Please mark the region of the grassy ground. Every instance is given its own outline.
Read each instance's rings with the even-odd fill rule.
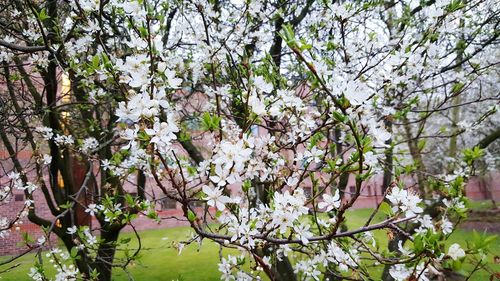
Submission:
[[[205,241],[200,251],[196,245],[187,246],[180,255],[172,246],[173,241],[185,240],[190,230],[185,227],[174,228],[144,231],[141,234],[143,249],[139,262],[129,266],[131,275],[138,281],[147,280],[157,280],[161,281],[180,280],[190,281],[219,280],[219,274],[217,268],[219,249],[216,244]],[[29,280],[27,274],[33,262],[33,255],[27,255],[17,260],[19,266],[7,273],[0,274],[0,281],[10,281]],[[360,227],[372,211],[368,209],[353,210],[348,215],[349,228]],[[471,232],[458,230],[452,235],[450,243],[458,243],[465,247],[466,241],[471,239]],[[387,240],[387,233],[383,231],[374,231],[375,238],[384,246]],[[128,280],[126,273],[120,270],[115,270],[113,280],[120,281]],[[479,272],[470,280],[488,280],[489,275],[485,272]],[[500,255],[500,239],[497,238],[496,243],[492,243],[492,252]],[[380,275],[380,271],[374,271],[372,276],[376,281]],[[500,268],[500,264],[494,264],[493,269],[498,272]],[[131,237],[131,233],[124,233],[122,237]],[[474,203],[481,208],[485,206],[481,203]],[[0,262],[4,260],[9,257],[0,257]],[[0,266],[0,272],[4,270],[5,266]],[[489,256],[488,260],[493,262],[493,257]],[[223,254],[225,255],[230,252],[226,249]],[[472,264],[465,267],[471,268]]]
[[[178,241],[185,240],[190,230],[187,226],[174,228],[143,231],[141,234],[141,240],[143,249],[138,262],[129,266],[130,274],[137,280],[198,280],[202,281],[207,280],[219,280],[219,274],[217,269],[218,257],[218,246],[214,243],[208,241],[204,241],[203,246],[199,251],[197,245],[192,245],[186,246],[181,255],[178,255],[178,250],[171,246],[173,241]],[[33,255],[27,255],[15,261],[21,265],[9,272],[0,274],[0,280],[7,281],[30,280],[27,274],[34,260]],[[127,275],[123,270],[115,270],[113,280],[128,280]],[[124,233],[121,237],[125,238],[133,236],[129,233]],[[132,247],[138,245],[134,242],[130,242]],[[48,276],[52,275],[54,271],[49,271]],[[6,258],[8,257],[0,257],[0,262]],[[3,266],[0,270],[1,271],[7,267]]]

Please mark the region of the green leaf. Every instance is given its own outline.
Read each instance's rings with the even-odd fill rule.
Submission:
[[[417,235],[414,240],[414,249],[416,253],[420,253],[424,248],[423,237],[421,235]]]
[[[98,280],[98,277],[100,273],[96,270],[98,269],[94,269],[90,272],[90,276],[91,280]]]
[[[380,211],[385,214],[387,215],[391,215],[392,213],[392,209],[390,205],[386,202],[385,201],[380,204],[379,211]]]
[[[334,111],[333,110],[332,115],[333,118],[341,123],[345,123],[348,119],[348,117],[338,112]]]
[[[142,38],[147,38],[148,36],[148,31],[145,27],[141,26],[142,27],[138,27],[139,32]]]
[[[251,185],[251,181],[250,180],[246,180],[243,182],[242,189],[245,193],[248,192],[249,188],[250,190]]]
[[[92,57],[92,66],[95,70],[98,69],[99,69],[100,64],[100,60],[98,55],[96,55]]]
[[[76,247],[72,247],[70,253],[70,255],[73,259],[77,257],[78,255],[78,248]]]
[[[454,271],[459,271],[462,267],[462,262],[459,260],[454,260],[452,263],[452,267]]]
[[[45,20],[50,18],[51,17],[47,15],[45,9],[40,9],[42,10],[38,13],[37,14],[38,19],[41,21],[45,21]]]
[[[130,242],[131,240],[131,238],[129,237],[127,238],[123,238],[121,239],[121,243],[126,244]]]
[[[125,197],[125,200],[129,206],[134,205],[135,205],[135,201],[133,197],[129,194],[125,194],[124,199]]]
[[[295,36],[292,25],[291,24],[287,24],[282,27],[282,32],[279,33],[280,35],[291,48],[292,46],[292,48],[297,46],[295,39]]]
[[[146,142],[150,140],[150,136],[144,131],[139,131],[137,134],[137,138],[142,141]]]
[[[23,241],[25,244],[29,244],[34,242],[34,240],[30,235],[28,232],[24,232],[22,233]]]
[[[463,153],[463,159],[468,165],[472,165],[472,163],[480,158],[484,155],[484,149],[481,149],[481,148],[477,146],[471,149],[469,148],[464,150]]]
[[[457,94],[464,88],[465,84],[460,82],[453,84],[451,91],[453,94]]]
[[[214,131],[218,129],[219,129],[219,124],[222,118],[218,116],[214,115],[212,116],[210,113],[206,112],[202,115],[201,119],[202,127],[203,131],[204,130]]]
[[[190,210],[188,210],[188,219],[191,223],[192,222],[196,220],[196,216],[195,213]]]
[[[454,0],[450,2],[450,4],[444,9],[448,12],[451,13],[463,8],[465,5],[466,4],[462,3],[462,0]]]
[[[311,138],[311,143],[309,147],[311,148],[315,146],[323,140],[324,136],[321,132],[316,132]]]
[[[72,205],[71,202],[67,202],[66,204],[61,204],[60,203],[59,208],[63,209],[67,209],[71,208]]]
[[[426,144],[426,140],[422,139],[418,141],[418,145],[417,145],[419,150],[421,151],[425,148]]]
[[[179,134],[179,141],[183,142],[190,141],[191,139],[191,135],[186,130],[182,130]]]

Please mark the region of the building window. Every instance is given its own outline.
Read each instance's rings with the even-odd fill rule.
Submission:
[[[372,194],[372,188],[369,184],[369,186],[367,186],[367,190],[368,196],[371,196]]]
[[[165,197],[161,199],[160,198],[159,202],[162,210],[173,209],[177,208],[176,207],[176,201],[170,198],[166,197]]]
[[[17,201],[24,201],[24,194],[15,194],[14,196],[14,200]]]

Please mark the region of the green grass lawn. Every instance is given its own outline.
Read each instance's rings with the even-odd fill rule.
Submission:
[[[217,268],[219,253],[219,246],[209,241],[204,241],[201,250],[194,244],[185,247],[181,255],[172,246],[172,242],[184,240],[188,237],[190,229],[186,227],[179,227],[165,229],[142,231],[141,236],[143,247],[139,261],[129,266],[130,273],[137,281],[148,280],[157,280],[161,281],[180,280],[190,281],[219,280],[219,274]],[[0,281],[30,280],[27,274],[33,262],[33,255],[27,255],[15,261],[20,265],[9,272],[0,274]],[[349,228],[360,227],[371,213],[371,209],[361,209],[348,212],[348,221]],[[450,239],[450,243],[459,243],[464,247],[467,240],[471,239],[471,232],[461,230],[457,230]],[[387,231],[374,231],[375,238],[382,246],[387,244]],[[114,270],[113,280],[120,281],[128,280],[126,273],[120,270]],[[471,280],[488,280],[489,275],[485,272],[477,272]],[[500,255],[500,241],[497,237],[496,243],[492,243],[491,250],[495,255]],[[237,254],[237,250],[226,250],[222,253],[225,255],[231,252]],[[380,276],[380,271],[374,271],[372,277],[377,280],[376,276]],[[498,272],[500,268],[500,264],[494,264],[493,269]],[[124,233],[121,237],[131,237],[131,233]],[[0,271],[5,270],[7,266],[0,266]],[[4,260],[9,257],[0,257],[0,262]],[[132,238],[131,247],[136,246]],[[493,262],[493,257],[489,256],[489,261]],[[467,269],[473,265],[465,265]]]
[[[180,256],[177,250],[172,246],[172,242],[186,240],[190,231],[189,227],[177,227],[174,228],[151,230],[141,232],[141,240],[143,249],[141,252],[139,261],[129,266],[130,274],[137,280],[198,280],[202,281],[207,280],[219,280],[219,274],[217,268],[219,252],[219,246],[207,240],[203,242],[203,245],[199,251],[198,246],[194,244],[185,247]],[[31,253],[15,261],[21,265],[11,271],[6,273],[0,274],[0,280],[5,281],[30,280],[27,274],[31,265],[33,264],[34,258]],[[117,269],[112,272],[114,276],[113,280],[128,280],[127,274],[121,270]],[[132,237],[131,233],[123,233],[122,238],[131,237],[132,241],[130,243],[131,247],[136,247],[137,244]],[[54,271],[49,271],[48,277],[52,275]],[[8,257],[0,257],[0,262],[6,258]],[[7,267],[3,266],[0,270],[1,271]],[[223,252],[228,254],[228,249]],[[122,255],[122,252],[116,255]],[[50,265],[46,267],[50,269]]]

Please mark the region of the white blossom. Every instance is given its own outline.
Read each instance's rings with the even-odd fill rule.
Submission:
[[[451,257],[453,260],[457,260],[462,258],[466,256],[466,255],[465,251],[461,248],[459,244],[455,243],[451,245],[448,250],[448,254],[447,255]]]
[[[213,189],[206,185],[202,188],[203,191],[207,196],[203,198],[203,200],[207,200],[207,204],[210,206],[215,207],[222,212],[225,208],[225,204],[229,202],[230,202],[230,198],[224,195],[222,195],[223,190],[216,187],[214,188]]]
[[[338,188],[335,192],[336,193],[332,196],[328,194],[323,194],[323,202],[318,203],[318,207],[321,209],[325,208],[325,212],[329,212],[334,209],[338,209],[340,206],[341,203],[340,196]]]
[[[399,209],[404,212],[406,217],[412,217],[418,214],[423,212],[423,209],[417,205],[422,201],[418,196],[396,186],[392,189],[390,194],[386,197],[393,205],[393,211],[397,211]]]

